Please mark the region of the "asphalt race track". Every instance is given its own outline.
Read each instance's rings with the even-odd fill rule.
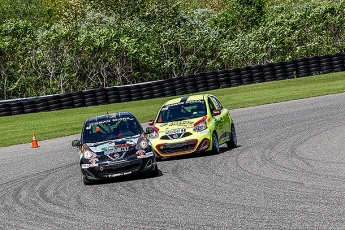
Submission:
[[[125,178],[91,186],[84,186],[81,181],[77,150],[71,146],[71,141],[80,137],[76,135],[45,141],[38,140],[39,148],[31,148],[31,143],[22,145],[0,148],[1,163],[0,194],[0,229],[169,229],[340,229],[345,229],[345,93],[334,95],[234,110],[230,111],[235,122],[240,147],[229,150],[224,146],[220,155],[193,156],[159,161],[160,176],[152,179],[147,176]]]

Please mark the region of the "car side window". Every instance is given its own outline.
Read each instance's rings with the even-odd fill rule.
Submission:
[[[212,114],[215,109],[217,109],[214,104],[212,100],[209,98],[208,97],[208,102],[211,113]]]
[[[223,108],[222,104],[220,102],[217,98],[213,97],[211,97],[211,99],[218,110],[222,110]]]

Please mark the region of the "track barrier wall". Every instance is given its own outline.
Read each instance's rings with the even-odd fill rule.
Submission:
[[[6,116],[64,109],[99,105],[117,103],[140,100],[195,93],[222,88],[234,87],[243,85],[295,78],[305,77],[314,75],[345,71],[345,53],[337,53],[328,55],[305,57],[288,61],[252,66],[247,66],[239,68],[191,74],[170,79],[128,85],[118,86],[96,89],[90,89],[76,92],[45,96],[35,98],[17,99],[0,101],[0,116]]]

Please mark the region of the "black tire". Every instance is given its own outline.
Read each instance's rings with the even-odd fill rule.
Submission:
[[[218,140],[217,136],[215,132],[213,132],[212,137],[212,153],[215,154],[220,154],[220,149]]]
[[[188,93],[189,94],[198,92],[196,83],[195,78],[195,76],[193,75],[188,75],[184,77],[184,82],[186,89],[186,93]]]
[[[12,103],[8,104],[10,105],[12,115],[23,114],[24,112],[23,106],[21,101]]]
[[[73,108],[73,103],[72,94],[70,93],[67,93],[63,94],[59,94],[60,101],[61,107],[61,109],[66,109]]]
[[[98,105],[107,104],[108,104],[108,99],[107,92],[105,88],[100,88],[95,90],[95,97]]]
[[[120,97],[119,92],[117,88],[118,87],[110,87],[106,88],[108,98],[108,102],[109,104],[114,103],[119,103],[120,101]]]
[[[227,142],[226,143],[228,148],[236,148],[237,146],[237,137],[235,127],[233,123],[231,126],[231,139]]]
[[[264,77],[264,73],[262,72],[256,72],[258,73],[254,73],[253,76],[253,83],[261,83],[265,81]]]
[[[95,93],[95,90],[93,89],[88,89],[90,90],[86,90],[82,91],[84,96],[85,105],[88,106],[95,106],[97,105],[97,101]]]
[[[50,111],[56,110],[60,110],[61,108],[60,100],[58,95],[54,95],[50,96],[47,96],[47,100],[48,106]]]
[[[236,68],[229,70],[229,76],[231,88],[232,87],[240,86],[242,83],[241,76],[239,68]]]
[[[156,163],[155,168],[154,170],[149,172],[150,177],[158,177],[160,173],[158,167]]]
[[[216,71],[213,71],[205,73],[208,89],[211,90],[219,89],[219,84],[218,80],[217,73]]]
[[[242,75],[241,73],[241,80],[243,85],[246,85],[251,84],[255,81],[253,81],[253,77],[251,73],[250,74],[246,74]]]
[[[36,111],[35,103],[33,99],[28,99],[30,100],[25,100],[22,102],[24,111],[24,113],[35,113]]]
[[[73,102],[73,106],[74,108],[85,107],[85,103],[84,96],[82,92],[83,91],[79,91],[71,93],[72,100]]]
[[[345,67],[343,66],[333,66],[333,72],[340,72],[345,71]]]
[[[165,96],[163,89],[157,89],[153,90],[153,98],[160,98]]]
[[[84,185],[92,185],[93,183],[87,179],[83,172],[81,174],[81,179]]]
[[[35,101],[36,112],[40,112],[49,111],[50,109],[49,110],[49,105],[47,101],[47,98],[45,97],[40,97],[42,98],[37,98]]]
[[[8,116],[12,115],[11,110],[9,104],[5,103],[7,104],[4,103],[2,104],[0,104],[0,116]]]

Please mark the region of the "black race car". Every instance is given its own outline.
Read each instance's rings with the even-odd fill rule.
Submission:
[[[158,176],[159,172],[155,156],[153,152],[151,144],[145,136],[145,133],[141,125],[133,114],[129,112],[118,112],[120,113],[108,114],[90,118],[85,121],[83,127],[80,140],[74,140],[71,146],[77,147],[80,154],[80,165],[83,184],[91,184],[97,181],[123,176],[141,173],[148,173],[153,177]]]

